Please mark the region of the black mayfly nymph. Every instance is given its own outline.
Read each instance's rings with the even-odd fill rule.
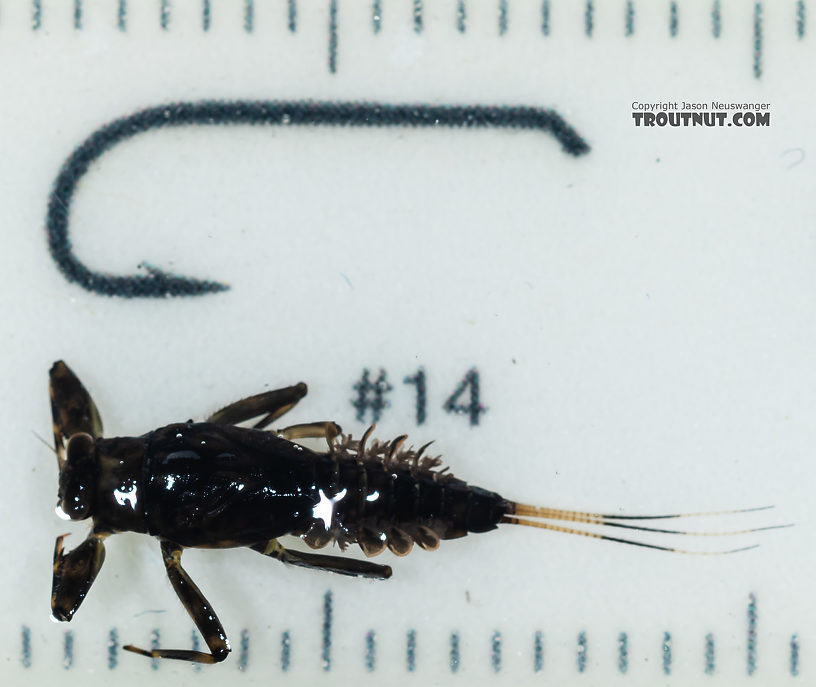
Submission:
[[[384,443],[370,438],[371,428],[355,441],[332,421],[293,425],[277,431],[265,429],[303,398],[308,390],[304,383],[252,396],[222,408],[203,422],[173,423],[138,437],[103,438],[101,418],[89,393],[66,364],[58,360],[50,370],[50,390],[55,446],[59,466],[58,515],[73,520],[93,519],[91,533],[79,546],[65,554],[62,543],[66,535],[57,536],[53,560],[52,615],[58,621],[70,621],[84,600],[105,559],[104,538],[119,532],[136,532],[158,537],[169,581],[206,642],[209,652],[188,650],[123,648],[149,657],[212,663],[223,661],[231,651],[226,634],[210,604],[181,565],[182,551],[189,547],[214,548],[247,547],[288,564],[354,576],[389,579],[392,568],[353,558],[286,550],[276,539],[285,535],[297,535],[313,550],[335,542],[342,550],[356,542],[367,556],[375,556],[387,548],[400,557],[409,553],[414,543],[427,550],[435,550],[441,541],[492,530],[500,524],[523,525],[668,551],[690,552],[542,522],[536,519],[568,521],[666,534],[692,534],[687,532],[628,524],[621,521],[677,518],[685,515],[622,516],[543,508],[517,503],[462,481],[440,468],[440,458],[422,455],[427,445],[417,450],[403,448],[406,436]],[[304,438],[326,439],[329,450],[318,453],[296,442]],[[236,425],[257,419],[251,428]],[[768,528],[717,534],[736,534]]]

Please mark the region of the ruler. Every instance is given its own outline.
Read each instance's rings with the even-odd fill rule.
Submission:
[[[348,684],[348,680],[486,684],[746,684],[809,680],[813,639],[812,466],[816,286],[813,281],[813,8],[808,0],[586,0],[24,0],[0,3],[4,149],[2,282],[6,514],[9,525],[4,572],[3,683],[86,684],[89,679],[180,684]],[[415,446],[430,441],[457,476],[521,502],[621,514],[711,511],[775,505],[773,510],[684,521],[690,530],[731,530],[793,523],[794,527],[725,538],[639,536],[642,541],[706,551],[761,546],[721,557],[671,554],[523,528],[504,527],[400,558],[383,554],[395,577],[382,583],[282,567],[249,551],[188,551],[184,564],[220,615],[234,648],[228,661],[213,667],[145,659],[122,651],[124,644],[201,649],[203,644],[166,581],[157,543],[145,536],[111,536],[105,566],[71,625],[48,622],[52,541],[66,531],[69,548],[81,541],[86,527],[53,517],[57,477],[53,456],[36,438],[49,436],[47,369],[64,358],[92,391],[110,436],[140,434],[170,422],[202,417],[242,396],[304,380],[311,392],[292,414],[292,422],[333,419],[358,436],[374,421],[381,439],[408,433]]]

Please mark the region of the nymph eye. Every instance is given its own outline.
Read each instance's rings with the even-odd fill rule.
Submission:
[[[97,479],[97,470],[95,441],[88,433],[78,433],[71,436],[66,447],[66,459],[60,476],[59,507],[71,520],[80,520],[89,517],[92,513],[95,487]]]

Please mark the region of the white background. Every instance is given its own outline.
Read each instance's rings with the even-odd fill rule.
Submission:
[[[693,684],[703,678],[704,636],[715,635],[717,685],[746,682],[747,596],[758,598],[757,681],[790,679],[789,638],[800,638],[800,681],[812,673],[813,604],[814,358],[816,300],[813,191],[813,37],[796,40],[794,2],[763,3],[763,77],[752,74],[754,3],[723,1],[723,36],[711,36],[711,1],[681,1],[678,36],[670,39],[668,3],[635,2],[635,36],[623,36],[623,1],[596,1],[592,39],[584,34],[584,3],[551,0],[550,36],[541,36],[540,2],[509,0],[508,33],[498,36],[496,3],[468,1],[467,32],[457,33],[455,1],[426,2],[422,34],[414,33],[410,2],[384,2],[382,32],[372,34],[370,3],[339,0],[337,74],[327,71],[328,3],[300,1],[295,34],[287,31],[285,2],[256,0],[254,32],[243,29],[243,3],[213,0],[211,29],[202,33],[200,2],[174,0],[166,32],[159,27],[159,2],[128,2],[127,32],[118,31],[113,0],[84,1],[82,30],[74,30],[71,3],[44,0],[41,29],[32,31],[30,4],[5,2],[0,9],[3,154],[0,158],[3,459],[5,540],[1,638],[3,684],[104,679],[162,684],[407,682]],[[121,643],[147,644],[155,626],[167,648],[188,648],[192,625],[167,584],[156,542],[136,535],[110,538],[105,566],[73,624],[75,659],[70,672],[61,668],[64,630],[48,621],[52,540],[66,530],[75,546],[86,530],[55,518],[55,458],[34,434],[50,439],[47,369],[64,358],[92,391],[110,436],[139,434],[166,423],[201,416],[241,396],[303,380],[311,387],[291,421],[335,419],[357,435],[364,429],[349,401],[363,367],[386,370],[395,389],[376,433],[386,438],[408,431],[416,445],[431,439],[458,476],[522,502],[606,512],[671,512],[776,505],[775,511],[687,523],[711,530],[794,522],[796,527],[726,540],[672,539],[670,543],[700,550],[761,542],[759,549],[729,556],[680,556],[520,528],[473,536],[401,559],[383,554],[395,577],[380,584],[288,568],[247,551],[188,552],[184,564],[213,603],[236,649],[242,628],[251,636],[248,671],[237,674],[237,657],[196,673],[190,666],[121,655],[115,673],[107,670],[107,631],[116,626]],[[184,129],[149,133],[116,147],[81,180],[69,224],[77,255],[90,267],[130,275],[142,259],[174,272],[229,282],[229,293],[193,299],[128,301],[97,296],[65,281],[48,254],[43,221],[51,184],[65,158],[85,136],[112,119],[164,102],[205,98],[354,100],[552,106],[585,137],[593,150],[578,160],[565,155],[552,136],[529,132],[271,128]],[[772,103],[770,128],[635,129],[631,101],[756,101]],[[486,413],[477,429],[440,407],[471,365],[479,368]],[[332,671],[324,675],[319,657],[322,598],[331,587],[335,603]],[[417,429],[413,416],[413,388],[401,383],[421,365],[428,375],[429,419]],[[447,668],[450,632],[460,632],[463,662],[456,677]],[[405,672],[405,632],[417,630],[417,673]],[[365,632],[377,635],[377,668],[369,676],[363,662]],[[673,633],[672,675],[663,676],[660,645],[665,631]],[[292,670],[280,674],[280,634],[292,633]],[[617,673],[617,636],[629,633],[629,673]],[[544,671],[533,674],[533,632],[544,632]],[[502,672],[491,672],[490,637],[503,633]],[[587,672],[575,672],[576,636],[587,632]],[[21,626],[31,629],[32,667],[20,664]]]

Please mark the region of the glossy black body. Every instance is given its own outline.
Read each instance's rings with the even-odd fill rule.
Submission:
[[[286,534],[325,533],[325,543],[334,540],[343,546],[355,542],[360,528],[386,533],[396,527],[411,537],[419,526],[429,527],[443,540],[493,529],[508,510],[508,502],[498,495],[469,485],[453,477],[399,463],[389,466],[382,460],[353,460],[330,453],[318,453],[266,431],[207,423],[169,424],[142,437],[96,439],[99,473],[94,515],[95,530],[111,532],[132,531],[153,535],[185,547],[239,547],[263,543]]]
[[[227,635],[210,603],[181,564],[186,547],[245,547],[289,565],[372,579],[388,579],[392,568],[357,558],[288,550],[277,539],[286,534],[300,536],[306,546],[316,550],[334,542],[342,549],[355,542],[369,558],[388,548],[397,555],[406,555],[415,543],[429,551],[438,547],[440,540],[493,529],[517,506],[496,494],[472,487],[439,469],[441,460],[423,455],[424,450],[402,449],[405,435],[389,443],[368,439],[373,427],[358,440],[342,433],[336,422],[322,421],[290,425],[273,432],[265,429],[294,407],[308,393],[305,383],[266,391],[224,406],[201,423],[175,423],[138,437],[104,438],[101,418],[92,397],[64,361],[56,361],[49,372],[55,455],[59,470],[57,515],[75,521],[92,519],[93,526],[83,542],[67,552],[63,545],[66,535],[57,536],[54,547],[51,604],[52,618],[69,623],[84,602],[105,560],[105,540],[114,533],[133,531],[158,537],[168,580],[207,644],[207,651],[123,645],[123,649],[143,656],[209,663],[224,661],[230,651]],[[325,440],[326,452],[315,452],[296,442],[305,438]],[[253,421],[252,429],[239,426]]]

